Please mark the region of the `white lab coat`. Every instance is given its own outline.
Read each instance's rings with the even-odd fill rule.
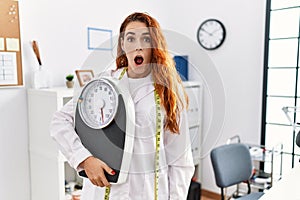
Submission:
[[[136,122],[133,155],[127,180],[125,183],[117,185],[111,185],[110,200],[154,200],[154,173],[155,139],[155,125],[156,114],[154,96],[154,88],[153,84],[146,84],[137,91],[133,97],[135,106]],[[191,179],[194,172],[194,167],[191,149],[186,110],[181,112],[180,121],[180,134],[173,134],[168,131],[162,131],[160,150],[160,167],[158,193],[158,200],[182,200],[186,199]],[[50,129],[51,136],[55,139],[59,146],[59,148],[73,168],[79,170],[78,165],[91,154],[81,143],[79,138],[74,130],[74,103],[72,100],[59,111],[54,114]],[[81,200],[99,200],[104,199],[105,188],[98,187],[94,185],[86,178],[84,178],[83,188]],[[107,73],[117,79],[120,75],[122,69],[112,72]],[[123,84],[128,85],[128,78],[126,72],[121,80]]]

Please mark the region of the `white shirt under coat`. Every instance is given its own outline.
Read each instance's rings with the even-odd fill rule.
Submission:
[[[127,180],[124,184],[115,185],[111,185],[110,200],[154,200],[154,184],[155,148],[156,140],[155,136],[156,118],[156,113],[154,95],[154,88],[151,75],[139,80],[129,79],[126,72],[120,81],[128,87],[135,105],[136,122],[133,155]],[[191,179],[194,173],[194,167],[191,149],[190,138],[186,110],[182,110],[180,117],[180,134],[174,134],[169,131],[162,131],[160,146],[160,163],[159,184],[158,188],[159,200],[182,200],[186,199]],[[72,99],[59,111],[54,114],[50,129],[51,135],[58,144],[60,150],[73,168],[79,170],[78,165],[88,157],[92,155],[82,144],[74,129],[74,116],[75,104]],[[86,178],[84,178],[83,188],[81,200],[99,200],[104,199],[105,189],[94,185]],[[106,73],[118,79],[123,69],[116,70]]]

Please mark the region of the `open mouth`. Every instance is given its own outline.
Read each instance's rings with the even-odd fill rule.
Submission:
[[[136,56],[134,59],[135,64],[137,65],[141,65],[143,63],[144,59],[142,56]]]

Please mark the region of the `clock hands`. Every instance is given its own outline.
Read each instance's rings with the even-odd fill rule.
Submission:
[[[207,31],[203,28],[202,27],[201,31],[205,32],[209,35],[212,36],[212,33],[211,33]]]
[[[219,28],[218,28],[211,33],[212,34],[213,34],[221,29]]]
[[[218,28],[211,32],[209,32],[206,30],[202,28],[201,31],[205,32],[206,33],[210,36],[214,36],[214,33],[220,30],[220,28]]]
[[[102,98],[101,100],[100,109],[101,115],[101,119],[103,124],[104,122],[104,113],[103,109],[105,106],[105,102]]]

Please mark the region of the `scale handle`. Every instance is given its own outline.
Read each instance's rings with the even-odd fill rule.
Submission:
[[[87,173],[86,175],[85,170],[83,170],[78,173],[81,177],[83,177],[88,178]]]
[[[115,175],[111,175],[109,174],[105,171],[104,170],[104,175],[105,175],[108,181],[109,182],[116,183],[120,172],[120,170],[117,170],[113,169],[116,173]],[[78,173],[81,177],[89,178],[88,177],[86,173],[85,170],[83,170]]]

